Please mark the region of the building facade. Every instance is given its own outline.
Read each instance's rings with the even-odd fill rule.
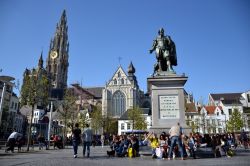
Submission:
[[[122,67],[120,65],[118,68],[103,90],[102,95],[102,111],[103,115],[107,115],[115,118],[119,118],[129,109],[131,109],[136,106],[142,106],[143,104],[144,94],[139,88],[136,77],[134,74],[135,73],[135,69],[132,63],[133,62],[131,62],[128,68],[128,76]]]
[[[227,93],[213,94],[209,94],[209,105],[220,106],[222,107],[223,113],[225,116],[226,121],[228,121],[231,116],[232,115],[233,111],[237,110],[241,113],[243,122],[244,129],[247,131],[250,131],[249,127],[250,121],[250,111],[248,101],[248,97],[249,91],[248,91],[244,93]]]
[[[13,81],[16,80],[12,77],[8,76],[0,76],[0,137],[4,137],[4,136],[9,134],[15,126],[15,117],[18,111],[19,107],[19,101],[17,96],[13,91],[13,89],[15,85]]]

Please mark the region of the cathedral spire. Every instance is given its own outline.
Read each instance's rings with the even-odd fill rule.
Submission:
[[[38,68],[41,69],[43,68],[43,56],[42,58],[43,51],[41,51],[41,53],[38,64]]]
[[[131,61],[129,66],[128,69],[128,74],[130,75],[134,75],[135,71],[135,69],[132,63],[132,61]]]
[[[68,33],[66,10],[63,10],[62,14],[59,21],[56,25],[56,30],[54,36],[51,41],[50,43],[48,57],[46,63],[46,69],[51,81],[53,88],[62,89],[66,88],[67,86],[68,63],[69,54],[68,56],[69,51]]]

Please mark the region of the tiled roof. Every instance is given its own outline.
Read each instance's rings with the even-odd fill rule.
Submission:
[[[241,94],[243,93],[223,93],[219,94],[210,94],[213,99],[214,100],[216,101],[221,100],[223,104],[241,104],[240,100],[241,98]]]
[[[214,114],[215,112],[216,106],[205,106],[206,111],[207,109],[207,114]],[[222,107],[221,106],[217,107],[221,110],[222,110]]]
[[[102,98],[102,89],[103,91],[104,87],[82,87],[78,84],[73,84],[71,85],[79,90],[84,91],[95,98],[100,98],[98,99]]]
[[[185,105],[186,109],[185,112],[197,112],[195,105],[195,103],[186,103]]]
[[[86,88],[83,88],[88,91],[92,94],[97,98],[102,98],[102,90],[105,88],[103,87],[90,87]]]

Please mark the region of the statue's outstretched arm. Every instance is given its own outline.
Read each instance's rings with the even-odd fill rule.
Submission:
[[[152,48],[149,50],[150,54],[156,49],[157,44],[157,40],[154,40],[153,43]]]

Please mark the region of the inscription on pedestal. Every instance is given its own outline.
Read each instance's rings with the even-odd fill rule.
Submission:
[[[159,98],[159,103],[160,119],[178,119],[180,118],[179,113],[180,112],[179,105],[179,100],[178,95],[160,95]]]

